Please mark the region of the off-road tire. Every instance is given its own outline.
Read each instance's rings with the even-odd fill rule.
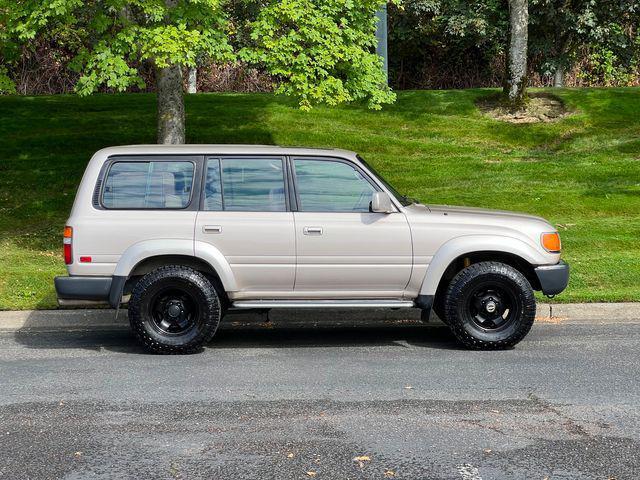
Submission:
[[[137,340],[149,351],[159,354],[188,354],[200,351],[203,345],[212,339],[218,327],[222,314],[221,303],[215,288],[205,276],[192,268],[176,265],[161,267],[143,276],[137,283],[133,289],[129,303],[128,314],[132,330]],[[177,333],[168,333],[161,330],[154,319],[151,302],[165,290],[185,291],[185,295],[197,310],[197,319],[186,331]]]
[[[445,297],[445,312],[446,322],[460,342],[469,348],[487,350],[506,349],[512,347],[522,340],[530,330],[535,319],[536,305],[533,289],[528,281],[522,273],[510,266],[499,262],[481,262],[469,266],[458,273],[449,284]],[[495,292],[490,286],[497,286],[498,291],[502,288],[513,304],[504,326],[486,329],[478,324],[475,307],[468,304],[477,302],[477,292],[485,288]]]

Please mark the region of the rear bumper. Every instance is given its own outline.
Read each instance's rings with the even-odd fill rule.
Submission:
[[[71,304],[75,301],[82,303],[85,302],[101,302],[108,303],[115,308],[119,305],[122,295],[124,284],[126,277],[115,276],[111,277],[83,276],[59,276],[54,279],[55,287],[59,303],[67,305]]]
[[[543,294],[548,295],[555,295],[563,291],[568,284],[569,278],[569,265],[561,260],[558,264],[541,266],[535,268],[535,272],[538,278]]]

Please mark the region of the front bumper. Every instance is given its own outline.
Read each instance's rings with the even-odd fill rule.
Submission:
[[[57,276],[54,281],[57,297],[60,304],[72,304],[75,302],[100,302],[109,303],[114,309],[118,306],[121,300],[123,290],[126,277],[116,276],[111,277],[83,276]]]
[[[569,278],[569,265],[563,261],[561,261],[557,264],[553,265],[546,265],[535,268],[535,272],[538,278],[543,294],[548,295],[555,295],[563,291],[568,284]]]

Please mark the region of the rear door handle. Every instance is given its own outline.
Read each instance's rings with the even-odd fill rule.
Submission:
[[[203,231],[204,233],[213,234],[217,234],[221,233],[222,229],[223,228],[219,225],[204,225],[203,227]]]
[[[322,235],[323,231],[322,227],[308,226],[303,228],[303,233],[306,235]]]

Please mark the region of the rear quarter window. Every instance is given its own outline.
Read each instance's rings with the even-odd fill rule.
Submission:
[[[192,191],[195,165],[189,161],[161,161],[137,162],[117,161],[112,164],[107,173],[102,194],[102,205],[108,209],[183,209],[189,205]]]

